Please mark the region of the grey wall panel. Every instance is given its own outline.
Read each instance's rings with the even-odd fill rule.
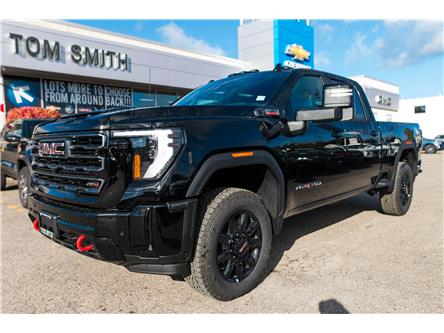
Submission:
[[[274,60],[274,55],[273,42],[274,36],[273,21],[256,21],[239,27],[238,28],[238,49],[239,59],[243,60],[251,64],[253,68],[263,70],[272,68]]]
[[[255,35],[261,32],[273,29],[273,21],[271,20],[260,20],[262,21],[257,21],[246,24],[238,27],[238,38],[241,39],[245,38],[251,35]]]
[[[244,59],[248,59],[248,61],[259,58],[264,57],[269,57],[274,55],[273,50],[274,49],[270,48],[270,44],[259,44],[259,45],[245,49],[244,48],[241,52],[242,56]]]

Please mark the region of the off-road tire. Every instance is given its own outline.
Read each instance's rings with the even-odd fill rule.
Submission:
[[[184,279],[195,289],[205,295],[223,301],[228,301],[241,296],[249,292],[262,282],[268,271],[268,261],[271,249],[272,237],[272,229],[270,216],[261,199],[256,193],[247,190],[236,188],[220,188],[205,194],[200,201],[198,215],[198,224],[194,256],[190,266],[190,272]],[[251,272],[245,279],[238,282],[230,282],[223,278],[216,263],[216,251],[219,234],[229,218],[241,210],[248,210],[256,217],[261,229],[262,241],[260,253],[256,265]]]
[[[30,187],[30,173],[28,167],[24,167],[19,171],[18,180],[18,185],[19,197],[21,204],[24,208],[28,208],[28,203]]]
[[[381,192],[380,195],[380,202],[382,211],[386,214],[392,215],[399,216],[406,214],[410,207],[413,196],[413,185],[414,177],[413,172],[411,167],[408,162],[403,161],[399,161],[396,171],[396,177],[395,177],[393,190],[390,194]],[[408,191],[409,197],[407,202],[404,204],[402,198],[403,188],[406,184],[402,182],[406,179],[403,177],[408,177]]]
[[[6,175],[2,172],[0,177],[1,179],[0,178],[1,184],[1,188],[0,186],[1,191],[5,190],[6,188]]]

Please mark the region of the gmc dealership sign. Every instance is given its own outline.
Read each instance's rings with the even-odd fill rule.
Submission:
[[[57,41],[50,41],[45,39],[41,40],[33,36],[25,37],[19,34],[11,33],[9,35],[13,45],[13,53],[20,55],[28,55],[35,58],[53,61],[63,62],[62,56],[65,55],[66,58],[79,65],[81,65],[125,71],[129,71],[129,59],[127,54],[114,51],[94,48],[73,44],[69,46],[69,56],[64,47]]]

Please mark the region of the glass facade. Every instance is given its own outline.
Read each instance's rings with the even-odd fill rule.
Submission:
[[[138,90],[133,90],[133,107],[141,107],[164,106],[169,105],[182,95],[173,93],[166,93],[155,91],[150,92]]]
[[[140,90],[128,87],[120,87],[89,83],[83,83],[71,81],[66,81],[8,76],[4,76],[4,89],[6,109],[7,114],[12,109],[16,108],[20,109],[30,107],[54,108],[62,115],[66,115],[97,110],[102,110],[116,108],[145,107],[164,106],[169,105],[183,94],[172,92],[163,92],[156,89],[146,90]]]
[[[133,91],[133,106],[136,107],[149,107],[156,106],[155,93],[151,93],[140,91]]]

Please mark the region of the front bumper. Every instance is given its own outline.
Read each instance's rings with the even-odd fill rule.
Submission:
[[[194,233],[194,224],[197,205],[197,199],[141,205],[129,211],[115,210],[95,210],[71,206],[47,200],[34,194],[29,199],[29,206],[28,210],[31,221],[38,219],[38,223],[42,230],[50,230],[51,239],[64,246],[91,257],[124,266],[131,271],[157,274],[176,275],[181,275],[185,274],[192,256]],[[79,251],[76,245],[76,241],[81,235],[85,236],[89,242],[93,244],[93,249],[85,252]]]

